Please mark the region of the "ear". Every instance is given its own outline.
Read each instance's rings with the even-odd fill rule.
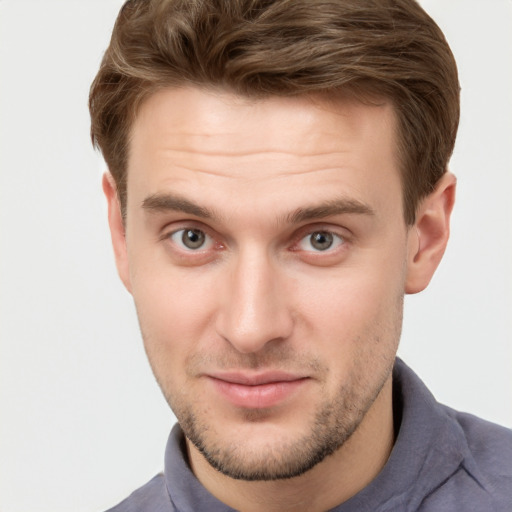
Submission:
[[[107,171],[103,176],[102,183],[102,187],[107,200],[108,208],[108,219],[115,258],[118,273],[125,287],[131,294],[131,288],[127,249],[125,232],[125,228],[115,182],[111,174]]]
[[[450,219],[455,199],[456,179],[453,174],[446,172],[437,185],[435,190],[422,201],[418,210],[415,224],[409,229],[408,263],[405,292],[411,294],[417,293],[425,289],[429,283],[443,256],[448,242],[450,230]]]

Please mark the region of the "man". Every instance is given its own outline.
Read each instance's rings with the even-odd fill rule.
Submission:
[[[127,2],[119,14],[111,42],[91,90],[92,135],[110,168],[103,181],[116,260],[121,279],[134,299],[149,361],[166,398],[180,423],[170,432],[164,471],[112,510],[375,511],[509,510],[512,505],[512,434],[507,430],[439,405],[414,373],[395,357],[402,327],[403,294],[423,291],[438,266],[447,243],[456,182],[446,168],[455,142],[459,112],[459,87],[454,59],[439,28],[414,1],[135,0]]]

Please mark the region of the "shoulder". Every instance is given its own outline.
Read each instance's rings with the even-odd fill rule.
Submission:
[[[451,414],[463,430],[471,452],[475,459],[482,467],[494,472],[505,475],[512,476],[512,430],[502,426],[489,422],[470,414],[459,412],[446,408],[448,413]]]
[[[163,474],[158,474],[147,483],[135,491],[128,497],[120,503],[106,512],[169,512],[174,511],[174,507],[170,501],[169,496],[166,490],[166,484]]]
[[[497,484],[502,481],[506,486],[512,501],[512,430],[484,420],[473,415],[459,412],[446,408],[460,426],[464,434],[468,447],[469,454],[468,471],[472,468],[482,476]]]
[[[462,510],[470,510],[474,512],[512,512],[512,430],[489,422],[470,414],[460,412],[439,403],[416,374],[397,358],[394,374],[394,401],[401,409],[402,423],[395,447],[401,442],[401,453],[411,471],[411,459],[416,466],[413,486],[418,490],[413,495],[417,501],[406,509],[427,512],[452,512]]]
[[[465,446],[463,459],[458,469],[425,504],[436,504],[432,510],[481,510],[499,512],[510,512],[512,508],[512,430],[484,420],[473,415],[456,411],[446,406],[440,406],[446,415],[452,419],[454,425],[459,431],[459,436]],[[445,508],[448,504],[446,500],[453,501],[454,508]]]

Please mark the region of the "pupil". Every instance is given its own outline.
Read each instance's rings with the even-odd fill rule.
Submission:
[[[311,235],[311,242],[312,246],[318,250],[325,250],[331,247],[333,243],[333,238],[332,234],[325,232],[316,232]]]
[[[182,240],[185,246],[191,249],[195,249],[201,247],[204,243],[205,239],[205,235],[201,230],[193,229],[189,229],[184,231],[182,238]]]

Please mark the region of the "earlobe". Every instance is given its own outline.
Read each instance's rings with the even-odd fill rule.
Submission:
[[[127,290],[131,293],[131,287],[128,260],[125,229],[115,182],[111,174],[107,172],[103,175],[102,186],[107,201],[108,209],[108,219],[115,258],[118,273]]]
[[[450,229],[450,219],[455,199],[456,177],[447,171],[443,176],[433,192],[422,201],[418,210],[415,224],[409,229],[408,265],[405,292],[411,294],[418,293],[427,287],[444,254],[449,237]]]

